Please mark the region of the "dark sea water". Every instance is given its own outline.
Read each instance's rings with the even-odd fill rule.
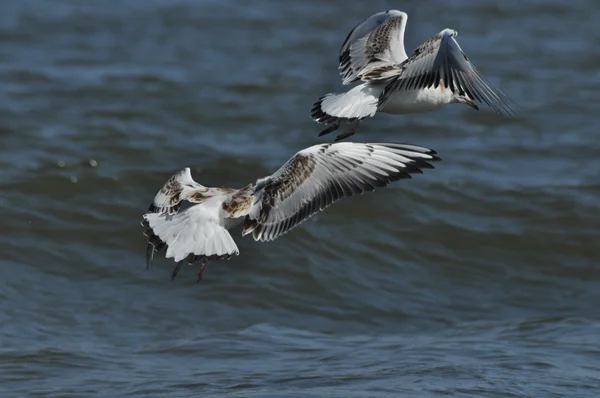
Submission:
[[[600,1],[379,1],[180,0],[3,0],[0,4],[0,227],[0,397],[437,397],[600,397],[600,38]],[[210,265],[202,283],[195,282],[196,267],[185,266],[174,283],[169,280],[173,263],[160,256],[149,273],[145,267],[141,217],[157,190],[174,171],[189,165],[196,180],[207,186],[241,187],[274,171],[298,150],[334,137],[316,137],[322,127],[310,119],[311,104],[322,94],[343,89],[337,71],[337,51],[350,29],[363,18],[391,7],[408,12],[407,47],[410,51],[445,27],[459,30],[458,41],[476,67],[520,105],[518,120],[457,105],[424,115],[380,115],[363,123],[354,140],[408,142],[436,149],[442,160],[434,169],[371,194],[344,200],[271,244],[258,243],[233,231],[242,255]]]

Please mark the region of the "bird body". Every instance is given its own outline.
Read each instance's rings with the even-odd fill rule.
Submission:
[[[349,85],[361,80],[361,84],[344,93],[324,95],[314,103],[311,114],[314,121],[331,125],[319,135],[335,131],[342,122],[349,122],[353,127],[347,132],[337,137],[341,140],[355,133],[360,120],[380,112],[392,114],[403,114],[429,112],[455,103],[464,104],[478,110],[477,102],[484,103],[500,114],[515,116],[508,97],[490,83],[470,62],[456,40],[457,32],[446,28],[429,39],[407,56],[404,47],[404,34],[408,17],[406,13],[394,10],[375,14],[360,23],[351,31],[340,49],[339,68],[343,85]]]
[[[165,257],[174,259],[177,264],[172,273],[174,279],[185,259],[190,263],[201,261],[202,267],[197,278],[201,279],[209,260],[227,259],[240,253],[228,230],[239,225],[243,225],[242,236],[251,235],[256,241],[269,242],[281,236],[312,216],[342,198],[383,187],[396,180],[406,178],[415,173],[421,173],[423,168],[433,168],[429,162],[438,160],[433,150],[413,145],[385,143],[371,144],[345,142],[341,143],[316,145],[298,152],[276,172],[240,189],[206,187],[193,180],[190,169],[186,168],[174,174],[157,193],[142,221],[148,239],[147,256],[147,267],[151,265],[155,252],[165,250]]]

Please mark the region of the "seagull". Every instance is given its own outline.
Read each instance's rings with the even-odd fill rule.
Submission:
[[[349,137],[355,133],[361,120],[367,117],[372,117],[378,112],[393,114],[421,113],[439,109],[449,104],[465,104],[476,110],[480,110],[475,101],[485,104],[499,114],[510,116],[517,115],[508,103],[512,100],[492,85],[471,63],[456,40],[458,31],[446,28],[419,46],[408,58],[404,46],[404,35],[408,17],[406,13],[396,9],[375,14],[355,26],[342,45],[339,57],[339,68],[343,85],[349,85],[358,81],[363,82],[344,93],[323,95],[314,104],[310,115],[316,122],[330,125],[318,135],[321,136],[337,130],[343,121],[351,124],[348,130],[337,136],[336,141]]]
[[[410,144],[340,142],[315,145],[298,152],[274,173],[240,189],[206,187],[193,180],[189,166],[172,175],[156,195],[143,219],[144,234],[147,238],[146,265],[149,270],[156,251],[166,250],[165,258],[172,258],[176,263],[171,275],[173,281],[186,259],[189,264],[200,262],[197,280],[201,281],[209,261],[227,259],[240,253],[228,230],[242,224],[242,236],[251,234],[255,241],[270,242],[286,233],[313,215],[345,197],[384,187],[392,182],[433,167],[429,162],[439,160],[434,150]]]

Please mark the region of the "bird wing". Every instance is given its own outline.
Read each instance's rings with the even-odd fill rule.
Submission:
[[[298,152],[276,172],[271,176],[258,180],[255,187],[253,204],[244,222],[243,235],[251,233],[256,241],[271,241],[290,230],[314,214],[342,198],[348,196],[374,190],[374,188],[387,186],[390,182],[403,178],[410,178],[410,173],[421,173],[423,168],[433,168],[429,161],[438,160],[433,150],[413,145],[384,143],[380,144],[372,144],[348,142],[316,145]]]
[[[359,80],[361,74],[370,69],[396,65],[407,59],[404,47],[404,32],[407,20],[407,13],[395,10],[377,13],[366,19],[353,28],[342,45],[339,57],[339,69],[342,76],[342,81],[345,86]]]
[[[383,67],[376,70],[372,70],[361,76],[363,80],[368,81],[388,79],[387,84],[379,99],[379,109],[383,106],[393,93],[407,91],[430,88],[437,88],[442,84],[456,94],[484,103],[498,113],[511,116],[517,115],[510,105],[512,101],[501,91],[493,86],[473,65],[464,53],[456,40],[457,32],[446,28],[437,35],[432,37],[416,49],[411,56],[396,68]],[[388,78],[395,76],[392,80]]]
[[[187,201],[191,203],[201,203],[207,199],[206,195],[209,189],[194,181],[191,175],[190,169],[186,167],[171,176],[155,196],[150,206],[148,211],[154,213],[165,213],[171,215],[176,214],[179,210],[183,202]]]

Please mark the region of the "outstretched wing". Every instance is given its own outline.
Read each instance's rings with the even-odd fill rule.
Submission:
[[[340,50],[339,68],[343,84],[348,85],[360,79],[360,75],[367,70],[384,66],[391,66],[399,64],[407,58],[404,46],[404,33],[407,20],[407,14],[397,10],[391,10],[386,12],[381,12],[373,15],[359,24],[349,33]]]
[[[255,240],[264,241],[271,241],[293,228],[317,212],[324,209],[343,197],[374,190],[375,187],[383,187],[396,180],[403,178],[410,178],[410,173],[421,173],[423,168],[434,168],[427,162],[438,160],[433,150],[413,145],[388,143],[372,144],[345,142],[316,145],[299,152],[271,176],[257,181],[253,205],[244,223],[243,236],[251,232]]]
[[[384,67],[364,73],[362,80],[371,81],[389,77],[394,74],[398,75],[388,83],[380,98],[379,107],[381,108],[394,92],[431,88],[437,88],[442,84],[456,94],[485,104],[498,113],[512,116],[517,115],[509,104],[511,100],[501,91],[493,86],[471,63],[455,39],[457,32],[450,29],[446,29],[428,40],[415,50],[413,54],[394,71]]]

